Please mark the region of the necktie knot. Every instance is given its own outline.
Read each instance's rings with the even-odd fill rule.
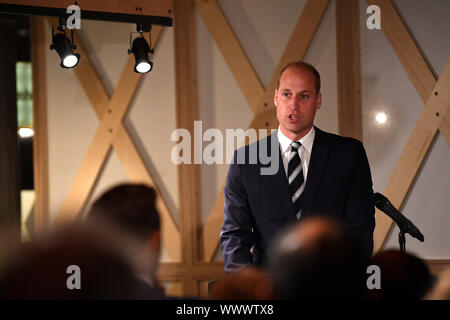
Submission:
[[[297,141],[295,141],[291,143],[291,150],[294,151],[298,151],[301,146],[301,143]]]

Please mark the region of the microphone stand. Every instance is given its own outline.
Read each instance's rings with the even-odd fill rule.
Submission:
[[[406,253],[406,242],[405,233],[401,230],[400,230],[398,238],[399,240],[400,250],[402,253]]]

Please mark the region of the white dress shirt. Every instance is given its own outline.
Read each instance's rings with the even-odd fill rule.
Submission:
[[[310,131],[302,138],[298,140],[301,144],[299,151],[304,178],[305,184],[306,182],[307,176],[310,159],[315,136],[315,130],[313,126]],[[284,135],[280,129],[280,127],[278,127],[277,135],[280,146],[282,156],[283,164],[285,171],[287,177],[288,168],[289,156],[291,152],[291,144],[293,141]]]

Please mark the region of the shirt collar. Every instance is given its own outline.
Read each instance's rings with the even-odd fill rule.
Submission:
[[[310,153],[312,152],[312,148],[315,136],[315,130],[314,125],[309,132],[303,137],[299,140],[299,141],[306,150]],[[289,150],[290,150],[290,146],[293,141],[284,135],[280,129],[279,125],[277,135],[280,145],[282,152],[283,153],[284,153]]]

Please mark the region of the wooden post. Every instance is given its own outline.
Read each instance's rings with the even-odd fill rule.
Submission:
[[[196,30],[194,5],[192,1],[186,0],[174,0],[174,20],[176,91],[176,119],[177,127],[188,129],[194,138],[194,121],[199,119],[197,81],[197,55]],[[178,178],[180,191],[179,210],[181,235],[183,251],[182,257],[186,270],[183,287],[185,295],[196,295],[198,291],[198,283],[191,273],[193,265],[200,260],[200,231],[201,203],[200,166],[192,164],[180,164]],[[194,154],[193,142],[191,155]]]
[[[338,107],[339,129],[339,135],[347,136],[362,140],[362,115],[361,110],[362,106],[361,93],[361,70],[360,57],[359,0],[337,0],[336,5],[337,54],[337,61]]]
[[[35,231],[40,231],[46,228],[49,223],[49,214],[48,210],[49,206],[48,183],[48,147],[47,124],[47,109],[46,50],[48,50],[45,43],[45,21],[43,17],[30,17],[30,24],[32,72],[33,84],[33,124],[35,132],[33,150],[34,176],[35,204]]]

